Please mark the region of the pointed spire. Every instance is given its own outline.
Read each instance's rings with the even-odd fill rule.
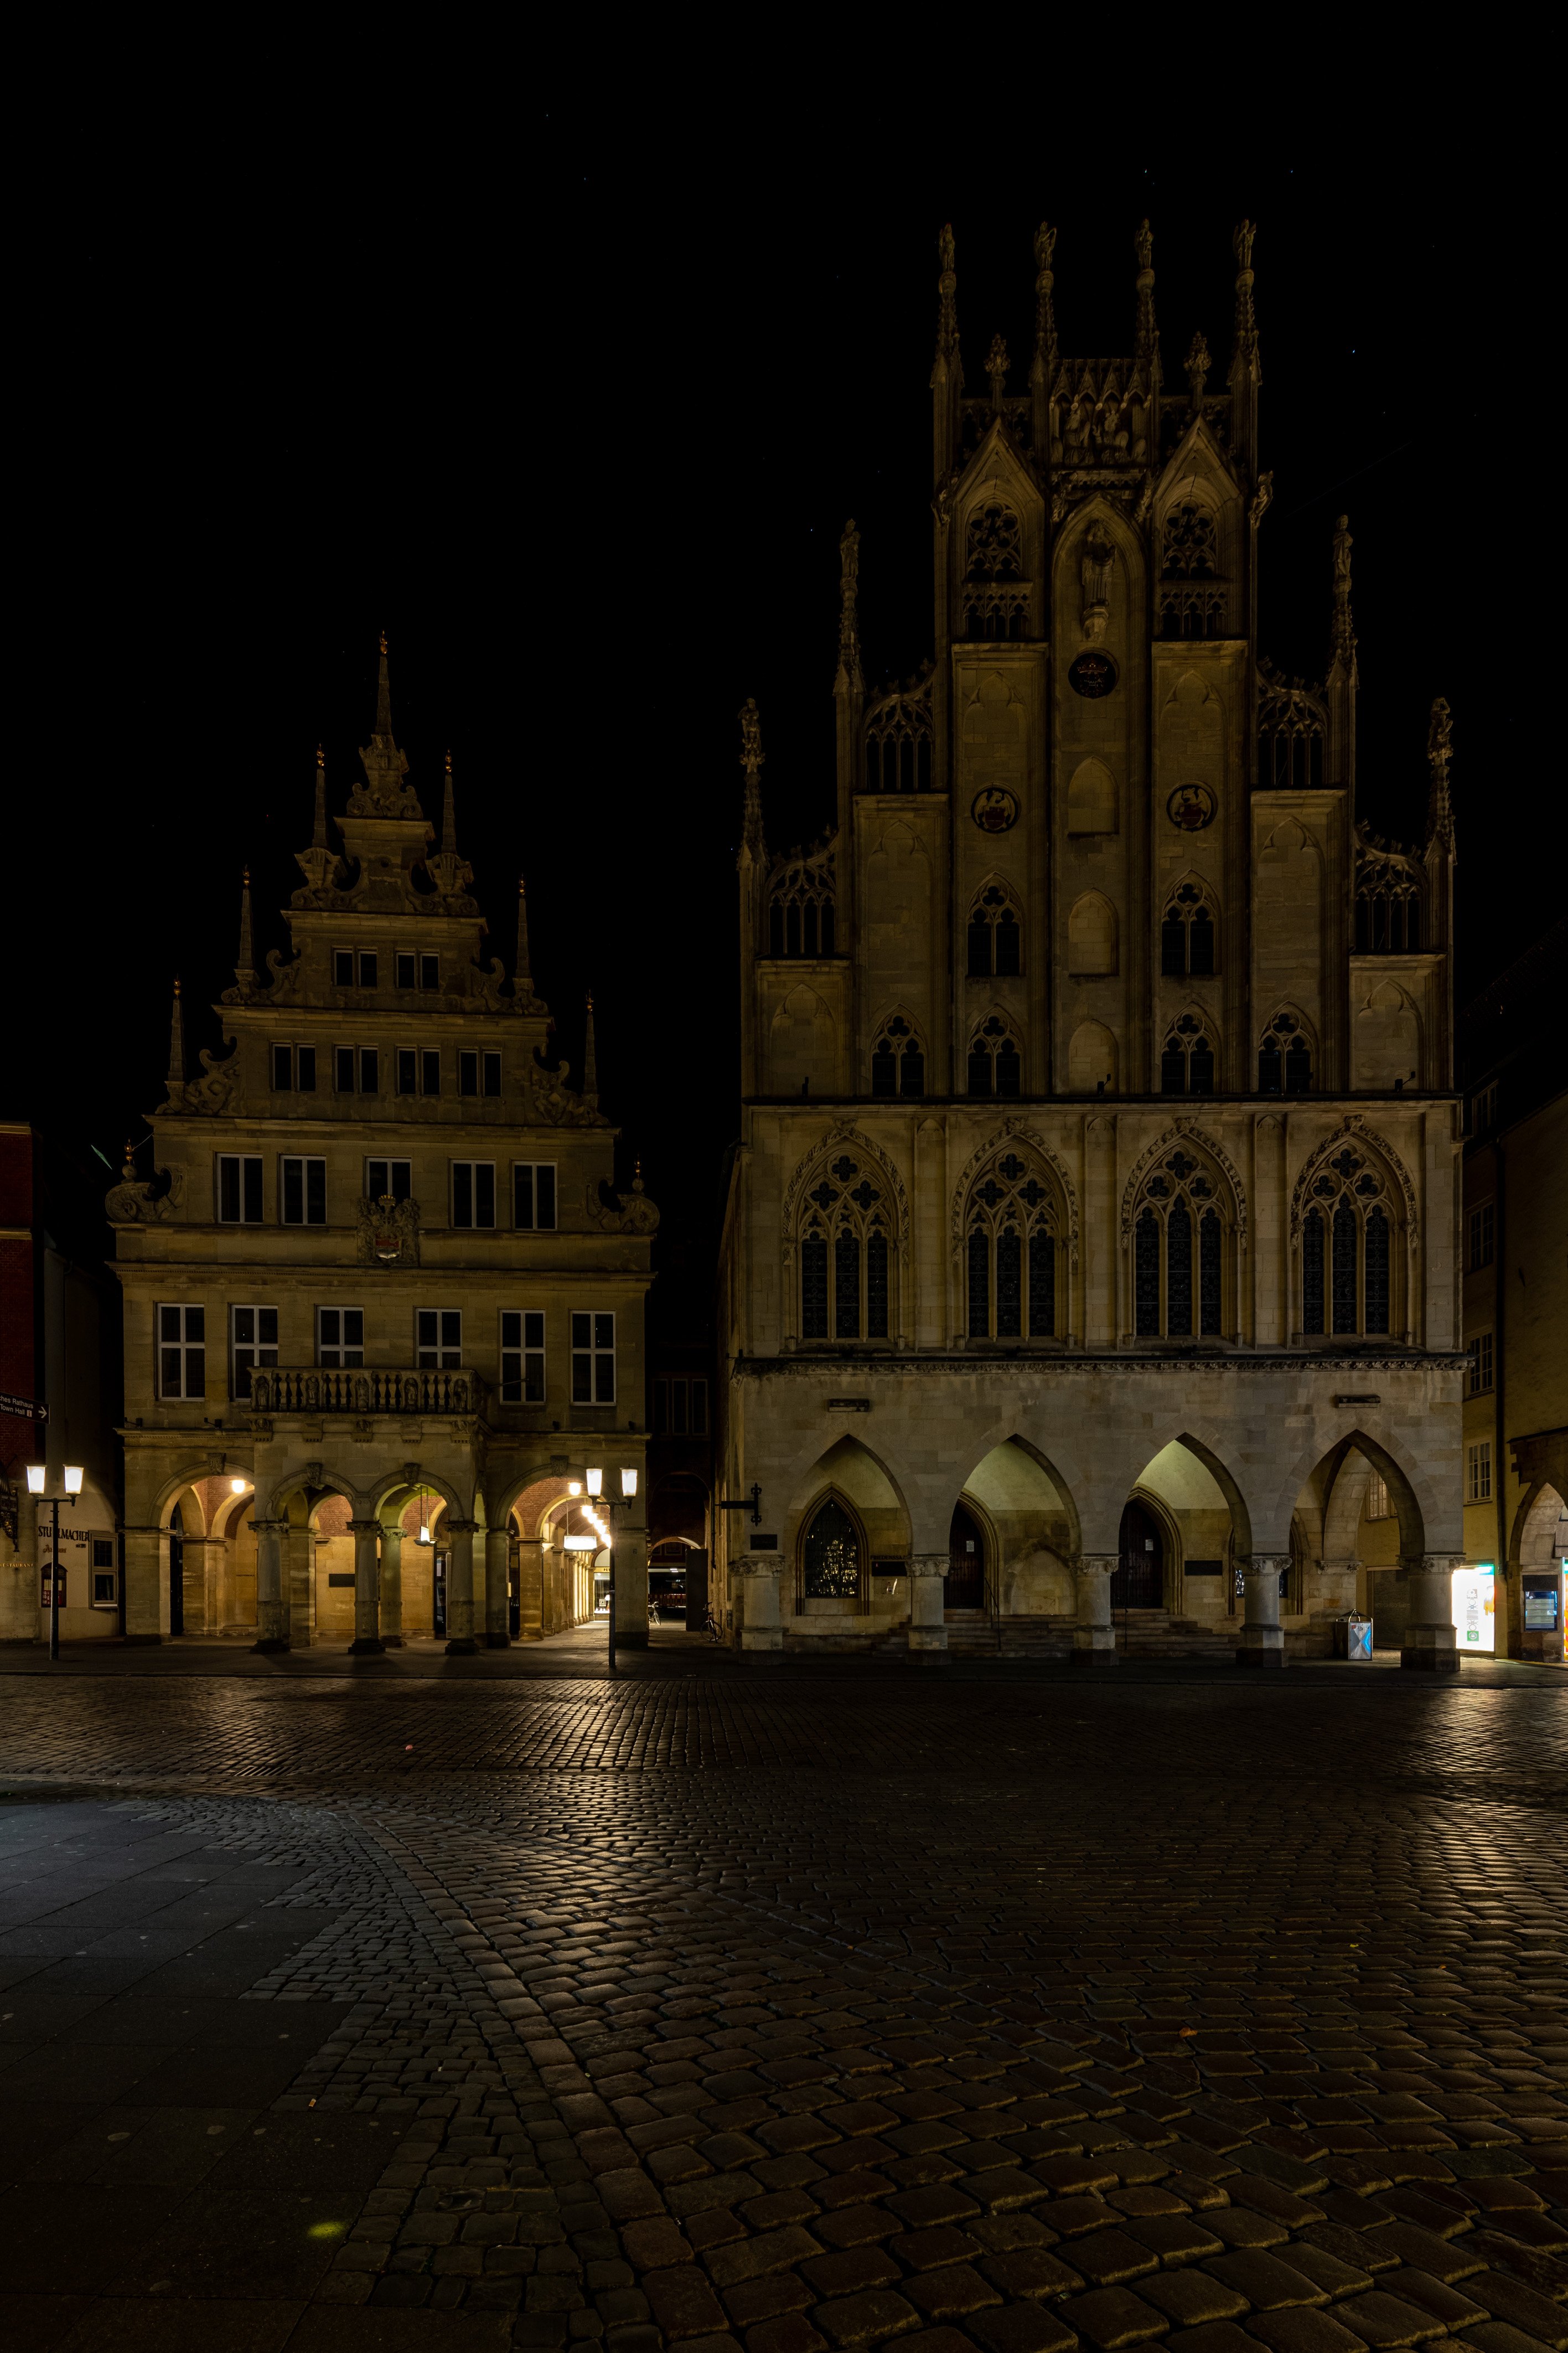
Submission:
[[[931,380],[933,401],[933,482],[939,486],[944,482],[960,458],[963,376],[956,313],[956,280],[953,237],[951,224],[944,226],[940,238],[939,316],[936,353]]]
[[[387,640],[384,631],[380,635],[376,714],[370,744],[360,751],[365,781],[351,793],[348,814],[352,817],[384,817],[418,819],[421,814],[416,796],[405,782],[409,763],[394,738],[391,712]]]
[[[1455,844],[1455,828],[1448,771],[1452,757],[1452,726],[1449,704],[1445,698],[1437,697],[1432,706],[1427,746],[1430,769],[1427,847],[1436,845],[1452,854]]]
[[[449,749],[446,754],[441,849],[444,855],[457,856],[453,767],[452,755]]]
[[[745,777],[742,833],[742,847],[759,862],[764,854],[760,772],[765,758],[761,747],[760,717],[755,699],[750,697],[739,714],[742,738],[742,763]]]
[[[1254,275],[1250,262],[1257,227],[1244,218],[1233,234],[1233,248],[1237,262],[1235,323],[1235,357],[1249,364],[1257,359],[1258,333],[1253,293]]]
[[[1332,659],[1350,664],[1354,659],[1356,643],[1352,617],[1352,550],[1353,543],[1345,514],[1338,518],[1333,535],[1333,602],[1331,640]]]
[[[847,690],[858,694],[863,692],[864,683],[858,632],[858,595],[859,533],[852,518],[846,524],[839,544],[841,569],[841,602],[837,671],[835,683],[835,692]]]
[[[593,993],[586,993],[583,1084],[581,1092],[588,1103],[597,1106],[596,1057],[595,1031]]]
[[[987,358],[986,370],[991,388],[991,404],[994,416],[1003,415],[1006,378],[1009,364],[1008,354],[1005,340],[999,334],[994,337]]]
[[[326,849],[328,846],[326,800],[326,775],[323,745],[318,744],[316,759],[314,816],[311,847],[317,849]]]
[[[1139,268],[1137,281],[1137,311],[1135,339],[1135,360],[1147,386],[1157,365],[1157,334],[1153,294],[1155,280],[1152,259],[1152,238],[1149,221],[1145,217],[1136,233],[1135,247]]]
[[[939,323],[937,352],[939,359],[953,360],[958,355],[959,344],[956,305],[955,244],[952,228],[950,223],[943,226],[940,239],[941,270],[939,278]]]
[[[242,897],[237,959],[235,973],[236,981],[242,993],[255,986],[256,978],[254,960],[249,869],[247,865],[242,871]]]
[[[1041,223],[1035,237],[1037,314],[1034,354],[1030,373],[1033,445],[1041,459],[1047,457],[1050,437],[1048,406],[1058,371],[1058,355],[1053,299],[1054,280],[1053,262],[1057,231],[1047,223]]]
[[[514,974],[514,995],[530,996],[531,992],[531,956],[524,878],[520,875],[518,888],[517,941]]]
[[[374,739],[389,746],[394,741],[390,704],[390,693],[387,637],[384,629],[380,634],[379,642],[378,690],[376,719],[374,733]]]
[[[168,1082],[171,1088],[183,1087],[185,1076],[185,1058],[180,979],[176,976],[174,984]]]

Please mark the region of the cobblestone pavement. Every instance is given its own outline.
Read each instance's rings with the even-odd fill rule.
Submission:
[[[1266,1692],[1237,1677],[889,1677],[871,1672],[690,1675],[679,1661],[623,1683],[0,1675],[1,2332],[17,2347],[547,2347],[602,2338],[613,2353],[814,2353],[889,2342],[927,2353],[1042,2353],[1166,2343],[1192,2353],[1345,2353],[1447,2342],[1491,2353],[1568,2347],[1568,2017],[1564,2011],[1564,1682],[1466,1673],[1456,1685],[1348,1669],[1289,1674]]]

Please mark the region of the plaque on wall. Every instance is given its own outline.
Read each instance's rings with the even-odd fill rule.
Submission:
[[[990,834],[998,834],[1010,829],[1016,822],[1019,812],[1018,801],[1011,792],[1002,787],[991,786],[978,792],[972,804],[972,816],[978,828]]]
[[[1171,793],[1167,801],[1167,812],[1173,825],[1182,831],[1192,832],[1206,828],[1213,820],[1216,810],[1215,796],[1208,786],[1199,784],[1179,786]]]
[[[1118,681],[1117,664],[1110,654],[1099,649],[1081,653],[1072,661],[1068,672],[1068,682],[1075,692],[1087,699],[1101,699],[1113,691]]]

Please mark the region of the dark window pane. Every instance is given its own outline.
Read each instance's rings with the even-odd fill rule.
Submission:
[[[844,1508],[831,1496],[820,1507],[810,1525],[803,1550],[804,1588],[806,1598],[852,1599],[858,1598],[860,1582],[860,1548],[856,1526]]]
[[[991,972],[991,927],[984,916],[977,914],[970,920],[967,935],[967,971],[970,977],[990,976]]]
[[[441,1060],[439,1049],[427,1049],[422,1050],[422,1092],[433,1096],[440,1093]]]
[[[375,952],[362,952],[359,956],[359,984],[362,988],[374,989],[378,986],[378,961]]]
[[[439,955],[425,954],[420,956],[421,987],[426,990],[437,991],[441,988]]]
[[[396,1090],[399,1094],[414,1094],[417,1090],[417,1050],[413,1049],[398,1049],[396,1052]]]
[[[1357,1330],[1357,1236],[1355,1213],[1348,1200],[1342,1199],[1335,1209],[1332,1229],[1332,1327],[1335,1334],[1352,1334]]]
[[[411,1163],[405,1160],[395,1160],[389,1163],[390,1190],[395,1200],[400,1201],[411,1198]]]
[[[514,1188],[513,1219],[514,1227],[520,1229],[532,1229],[534,1226],[534,1192],[532,1166],[528,1164],[514,1165]]]
[[[998,1049],[995,1059],[995,1084],[997,1096],[1016,1098],[1021,1092],[1021,1059],[1016,1047],[1009,1041],[1005,1041]]]
[[[989,1096],[991,1092],[991,1057],[983,1046],[977,1046],[972,1050],[968,1059],[967,1092],[971,1097]]]
[[[1165,1094],[1183,1094],[1185,1091],[1185,1057],[1179,1044],[1166,1045],[1161,1060],[1161,1092]]]
[[[1282,1081],[1282,1058],[1277,1042],[1270,1040],[1259,1049],[1258,1087],[1260,1094],[1277,1094],[1280,1092]]]
[[[542,1164],[536,1167],[536,1212],[538,1227],[542,1229],[554,1229],[556,1223],[556,1170],[553,1164]]]
[[[924,1090],[924,1055],[916,1045],[908,1045],[901,1058],[900,1092],[906,1097],[922,1097]]]
[[[1159,1335],[1159,1227],[1152,1210],[1145,1208],[1141,1214],[1136,1226],[1134,1277],[1136,1331],[1140,1336]]]
[[[896,1071],[896,1058],[887,1041],[883,1039],[871,1056],[871,1092],[874,1097],[892,1097],[895,1092]]]
[[[458,1095],[465,1097],[478,1096],[479,1089],[479,1056],[475,1050],[465,1050],[458,1052]]]
[[[1194,1094],[1213,1093],[1215,1079],[1215,1060],[1212,1047],[1206,1038],[1200,1038],[1193,1043],[1189,1059],[1189,1092]]]
[[[282,1163],[282,1219],[285,1224],[302,1224],[304,1220],[304,1162],[298,1157],[285,1157]]]
[[[501,1056],[499,1051],[486,1051],[483,1057],[483,1091],[486,1097],[500,1097],[502,1092]]]
[[[454,1227],[466,1229],[473,1226],[473,1166],[468,1163],[454,1163],[452,1168],[452,1219]]]
[[[1222,1277],[1222,1230],[1218,1215],[1211,1208],[1204,1213],[1200,1225],[1200,1332],[1205,1336],[1217,1336],[1221,1332]]]
[[[1161,967],[1163,977],[1185,976],[1186,926],[1179,913],[1166,916],[1161,927]]]
[[[1028,1237],[1028,1332],[1031,1338],[1055,1335],[1055,1267],[1056,1254],[1054,1238],[1049,1232],[1037,1227]]]
[[[414,953],[399,952],[395,955],[395,985],[400,989],[414,989],[416,984],[416,959]]]
[[[290,1091],[292,1086],[292,1051],[287,1045],[272,1047],[273,1091]]]
[[[835,903],[830,900],[824,902],[821,909],[821,953],[825,957],[835,953]]]
[[[693,1435],[705,1436],[708,1432],[708,1384],[705,1378],[693,1378],[691,1385],[691,1430]]]
[[[185,1354],[185,1375],[184,1394],[187,1398],[196,1399],[205,1398],[205,1349],[198,1347],[187,1347]]]
[[[801,1246],[802,1285],[802,1337],[808,1339],[826,1338],[828,1335],[827,1303],[827,1254],[826,1241],[819,1240],[807,1240]]]
[[[999,1235],[996,1245],[996,1334],[1004,1337],[1020,1336],[1022,1329],[1022,1244],[1017,1231],[1008,1229]]]
[[[333,952],[334,985],[342,987],[352,987],[353,984],[353,958],[352,950],[338,949]]]
[[[1166,1229],[1167,1275],[1167,1333],[1172,1335],[1188,1336],[1192,1332],[1192,1219],[1184,1200],[1176,1200],[1169,1214]]]
[[[574,1350],[590,1348],[592,1342],[592,1316],[586,1313],[579,1311],[573,1313],[571,1320],[571,1345]]]
[[[817,939],[818,910],[816,902],[808,901],[803,908],[803,954],[810,958],[817,955]]]
[[[243,1176],[244,1220],[247,1222],[261,1222],[263,1215],[263,1164],[261,1158],[246,1156],[242,1161]]]
[[[359,1060],[359,1086],[362,1093],[374,1095],[379,1092],[379,1050],[373,1048],[360,1050]]]
[[[226,1222],[238,1222],[240,1218],[239,1163],[235,1155],[222,1155],[218,1162],[219,1182],[218,1220]]]
[[[1310,1050],[1305,1040],[1299,1037],[1292,1040],[1285,1058],[1285,1092],[1289,1094],[1299,1094],[1310,1092],[1311,1084],[1311,1069]]]
[[[1390,1290],[1390,1225],[1383,1208],[1375,1207],[1368,1215],[1365,1232],[1365,1332],[1385,1335],[1389,1332]]]
[[[493,1228],[495,1224],[495,1173],[493,1164],[475,1164],[474,1172],[474,1224],[481,1228]]]
[[[334,1052],[335,1086],[337,1092],[351,1093],[354,1091],[354,1055],[352,1048],[337,1048]]]
[[[867,1337],[883,1340],[889,1336],[889,1248],[884,1233],[875,1232],[867,1242]]]
[[[835,1332],[837,1338],[858,1337],[860,1333],[859,1268],[859,1244],[858,1237],[846,1230],[836,1238],[834,1248],[835,1270]]]
[[[323,1226],[326,1222],[326,1163],[324,1158],[310,1158],[305,1163],[306,1187],[306,1223]]]
[[[784,910],[782,904],[776,901],[772,903],[769,913],[769,934],[768,955],[776,957],[783,956],[784,950]]]
[[[300,1092],[314,1092],[316,1088],[316,1049],[311,1046],[301,1046],[297,1050],[297,1084]]]
[[[1207,910],[1201,907],[1194,912],[1192,919],[1189,939],[1189,970],[1193,975],[1211,976],[1215,968],[1215,944],[1213,921]]]
[[[1021,969],[1021,930],[1012,912],[1005,910],[997,919],[994,934],[994,968],[998,976],[1017,976]]]
[[[989,1241],[984,1230],[978,1229],[970,1234],[967,1249],[968,1271],[968,1333],[970,1336],[987,1337],[990,1331],[989,1270]]]
[[[787,906],[785,912],[785,955],[791,957],[798,957],[801,954],[801,920],[799,903],[792,901]]]

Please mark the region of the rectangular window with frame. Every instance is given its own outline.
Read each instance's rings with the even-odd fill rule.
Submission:
[[[513,1225],[519,1230],[554,1230],[556,1226],[556,1165],[552,1163],[513,1163]]]
[[[411,1048],[398,1048],[395,1052],[395,1091],[400,1095],[414,1095],[417,1091],[417,1050]]]
[[[296,1077],[297,1091],[304,1092],[315,1092],[317,1084],[317,1055],[315,1045],[300,1045],[295,1050]]]
[[[458,1369],[462,1361],[462,1315],[460,1310],[420,1309],[416,1311],[416,1347],[418,1366],[422,1369]]]
[[[451,1166],[451,1222],[456,1229],[493,1229],[495,1225],[495,1166],[489,1162],[453,1161]]]
[[[289,1045],[274,1044],[271,1050],[272,1070],[272,1088],[274,1092],[292,1092],[294,1085],[294,1050]]]
[[[317,1311],[317,1362],[323,1367],[354,1368],[363,1366],[363,1310],[351,1307],[320,1307]]]
[[[365,1161],[365,1181],[366,1198],[374,1200],[389,1196],[396,1202],[412,1198],[411,1160],[376,1157]]]
[[[274,1307],[253,1305],[230,1306],[231,1359],[231,1396],[237,1399],[249,1398],[251,1392],[251,1376],[254,1369],[276,1367],[278,1360],[279,1311]]]
[[[1467,1382],[1468,1395],[1476,1396],[1491,1392],[1494,1386],[1493,1354],[1493,1333],[1488,1332],[1478,1335],[1472,1344]]]
[[[341,1094],[353,1094],[355,1091],[355,1052],[352,1047],[339,1046],[333,1049],[334,1091]]]
[[[439,954],[426,954],[420,955],[420,986],[423,990],[439,992],[441,986]]]
[[[362,951],[359,955],[359,985],[362,989],[375,989],[378,986],[378,955],[373,951]]]
[[[414,990],[416,986],[416,956],[414,952],[395,952],[395,987],[399,989]]]
[[[373,1095],[380,1092],[380,1060],[379,1050],[373,1048],[360,1048],[358,1055],[359,1092]]]
[[[204,1399],[205,1396],[205,1306],[160,1303],[156,1308],[159,1396],[163,1398]]]
[[[1467,1471],[1466,1501],[1471,1504],[1491,1501],[1492,1488],[1491,1444],[1489,1440],[1469,1445],[1467,1451]]]
[[[285,1225],[325,1225],[326,1221],[326,1161],[324,1157],[284,1155],[280,1158],[280,1221]]]
[[[616,1317],[614,1312],[574,1311],[571,1315],[572,1403],[599,1406],[616,1403]]]
[[[1495,1203],[1488,1202],[1479,1206],[1469,1213],[1469,1271],[1478,1271],[1492,1264],[1495,1257]]]
[[[479,1053],[474,1050],[459,1050],[458,1056],[458,1091],[460,1097],[477,1097],[479,1092]]]
[[[333,970],[334,987],[353,988],[354,983],[354,965],[353,950],[339,947],[333,951]]]
[[[545,1401],[545,1316],[542,1311],[502,1311],[500,1314],[500,1363],[502,1402],[541,1404]]]
[[[500,1051],[485,1050],[481,1057],[482,1092],[486,1098],[499,1098],[502,1092],[502,1059]]]
[[[421,1049],[421,1092],[427,1096],[437,1096],[441,1092],[441,1056],[439,1049]]]
[[[215,1178],[216,1221],[226,1223],[260,1223],[263,1219],[263,1162],[260,1155],[221,1154],[215,1155]]]

